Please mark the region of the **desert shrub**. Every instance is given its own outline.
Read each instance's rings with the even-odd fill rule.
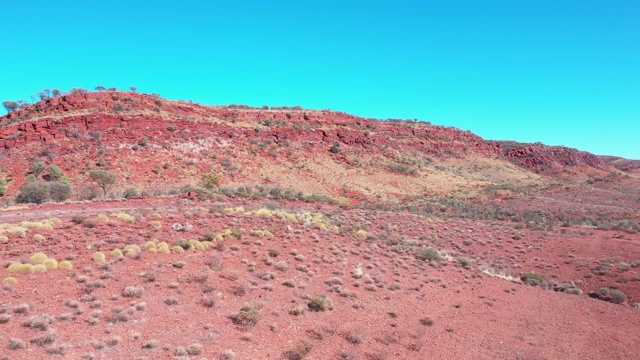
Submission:
[[[392,164],[387,168],[393,172],[405,175],[415,175],[417,174],[417,170],[405,164]]]
[[[203,347],[202,345],[198,343],[194,343],[194,344],[189,345],[186,349],[187,354],[192,355],[200,355],[203,351]]]
[[[282,354],[282,358],[286,360],[301,360],[305,358],[311,351],[313,347],[313,344],[307,341],[304,341],[297,344],[293,349],[286,351]]]
[[[330,298],[323,296],[317,296],[319,297],[314,297],[310,299],[307,305],[311,311],[320,311],[333,310],[334,306],[333,307],[333,302]]]
[[[43,314],[41,315],[33,316],[29,318],[23,322],[23,326],[33,329],[43,331],[47,329],[49,325],[53,323],[55,319],[51,315],[47,314]]]
[[[47,267],[45,265],[41,264],[33,265],[34,273],[42,273],[47,271]]]
[[[268,255],[271,257],[276,257],[280,255],[281,251],[281,250],[277,248],[273,248],[268,250]]]
[[[71,186],[62,182],[53,182],[49,184],[49,195],[50,199],[56,202],[66,201],[71,195],[72,191],[71,190]]]
[[[26,344],[23,340],[16,338],[10,338],[7,347],[8,350],[17,350],[24,349],[26,348]]]
[[[152,340],[149,340],[143,344],[142,348],[146,350],[156,349],[157,348],[160,346],[160,342],[159,341],[155,339],[150,339]]]
[[[212,174],[205,174],[202,178],[202,186],[207,189],[211,189],[218,188],[221,184],[220,180],[216,175]]]
[[[48,200],[52,200],[58,202],[68,199],[71,195],[71,189],[70,185],[59,182],[53,182],[49,183],[45,182],[32,182],[23,184],[20,188],[20,192],[15,200],[18,203],[33,203],[40,204]]]
[[[6,179],[2,178],[0,178],[0,196],[2,196],[6,193],[7,189],[6,183]]]
[[[610,292],[611,302],[615,303],[616,304],[621,304],[625,302],[627,297],[622,291],[616,290],[614,290]]]
[[[333,145],[330,149],[329,151],[334,154],[336,154],[340,153],[341,150],[339,146]]]
[[[130,188],[125,189],[123,193],[123,197],[127,199],[129,199],[136,198],[140,196],[140,193],[137,188],[133,187],[128,187]]]
[[[42,182],[32,182],[23,184],[20,188],[20,192],[15,199],[16,203],[31,203],[40,204],[46,201],[49,197],[49,184]]]
[[[432,318],[428,317],[424,317],[420,319],[419,320],[420,324],[426,326],[432,326],[434,325],[434,321]]]
[[[521,280],[525,283],[531,285],[538,285],[544,282],[545,282],[545,278],[541,275],[534,272],[528,272],[523,274],[522,273]]]
[[[244,307],[235,315],[231,317],[232,321],[237,325],[248,327],[251,326],[255,326],[258,322],[262,315],[261,310],[263,305],[256,303],[252,303],[254,304],[249,304]]]
[[[140,298],[143,294],[145,289],[141,287],[129,286],[123,290],[122,295],[122,296],[132,298]]]
[[[439,252],[435,249],[431,247],[427,248],[418,250],[415,255],[417,259],[424,261],[428,261],[430,263],[434,262],[438,262],[442,260],[442,257]]]
[[[56,332],[52,330],[49,331],[39,336],[35,337],[30,340],[31,343],[42,347],[52,344],[55,341],[56,337]]]

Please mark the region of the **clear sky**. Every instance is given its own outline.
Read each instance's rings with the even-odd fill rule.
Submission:
[[[0,57],[0,101],[26,99],[45,88],[68,90],[74,87],[93,89],[98,85],[126,89],[135,85],[142,93],[155,93],[172,100],[189,100],[208,105],[237,104],[302,107],[338,110],[365,117],[417,119],[471,131],[487,139],[511,140],[569,146],[595,153],[640,159],[640,1],[636,0],[471,0],[411,1],[347,0],[177,1],[1,0],[3,51]]]

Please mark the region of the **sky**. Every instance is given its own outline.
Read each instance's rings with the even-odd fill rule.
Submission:
[[[344,0],[198,1],[136,0],[86,1],[0,0],[3,52],[0,58],[0,101],[26,99],[46,88],[65,90],[77,87],[93,90],[97,86],[128,88],[135,85],[141,93],[157,93],[170,100],[189,100],[206,105],[245,104],[253,106],[299,106],[312,109],[331,109],[369,118],[415,119],[471,131],[489,140],[511,140],[572,147],[598,154],[640,159],[640,1],[540,0],[466,0],[416,1]]]

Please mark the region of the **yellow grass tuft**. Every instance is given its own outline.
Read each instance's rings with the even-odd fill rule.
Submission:
[[[148,216],[153,219],[158,219],[162,217],[159,213],[154,213]]]
[[[30,262],[33,264],[42,264],[44,261],[48,259],[48,256],[45,254],[41,252],[34,254],[30,257]]]
[[[51,219],[44,220],[43,223],[48,223],[54,226],[62,224],[62,221],[58,218],[49,218]]]
[[[7,271],[14,273],[17,273],[20,268],[22,264],[18,262],[13,262],[15,263],[11,263],[7,268]]]
[[[163,254],[169,254],[170,252],[170,250],[168,245],[166,242],[162,242],[157,245],[157,252]]]
[[[172,247],[172,249],[173,253],[180,254],[184,253],[185,250],[180,246],[176,245]]]
[[[52,258],[47,258],[42,264],[49,270],[57,269],[58,267],[58,261]]]
[[[150,224],[151,227],[155,229],[160,229],[162,226],[161,222],[157,221],[151,221]]]
[[[46,240],[44,236],[39,234],[37,234],[33,236],[33,240],[38,243],[41,243],[45,241]]]
[[[120,258],[124,257],[124,256],[123,252],[119,249],[115,249],[111,251],[110,255],[115,258]]]
[[[53,225],[45,221],[37,222],[24,221],[20,223],[20,226],[27,229],[31,229],[41,231],[49,231],[53,229]]]
[[[58,268],[60,269],[69,270],[67,269],[72,269],[73,267],[72,263],[70,261],[64,260],[66,261],[62,261],[58,264]]]
[[[132,244],[128,245],[127,244],[124,248],[124,255],[128,257],[137,257],[141,253],[141,249],[138,245]]]
[[[99,222],[106,222],[108,221],[108,217],[106,215],[100,214],[96,217],[97,222],[98,221]]]
[[[42,264],[36,264],[38,265],[34,265],[34,272],[37,273],[42,273],[47,271],[48,270],[46,266]]]
[[[22,264],[18,267],[17,271],[18,273],[23,274],[31,274],[35,272],[35,269],[33,265],[31,264]]]
[[[95,263],[101,264],[105,262],[106,260],[105,254],[102,252],[98,252],[100,251],[93,253],[92,258]]]
[[[361,240],[366,240],[368,235],[366,231],[361,229],[356,232],[356,237]]]
[[[0,235],[0,243],[4,243],[8,242],[8,237],[3,235]]]
[[[135,218],[132,216],[128,214],[124,213],[115,213],[111,215],[111,216],[115,217],[121,221],[128,223],[132,223],[135,222]]]
[[[24,227],[11,224],[3,223],[5,224],[0,224],[0,234],[4,234],[4,233],[15,236],[21,237],[25,237],[28,231],[28,229]]]
[[[3,284],[8,286],[15,285],[19,282],[18,281],[15,277],[8,277],[4,279],[3,280]]]

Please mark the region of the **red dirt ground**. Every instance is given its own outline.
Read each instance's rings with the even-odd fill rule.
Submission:
[[[222,204],[169,198],[156,200],[51,206],[4,212],[0,218],[4,224],[58,217],[63,223],[48,231],[30,230],[25,237],[10,236],[0,247],[1,258],[8,264],[17,261],[28,262],[31,255],[40,251],[58,260],[71,259],[74,269],[26,275],[0,270],[0,277],[14,276],[19,283],[3,289],[0,304],[6,323],[0,324],[0,348],[8,359],[59,358],[77,359],[160,358],[220,359],[230,349],[237,359],[569,359],[636,359],[640,314],[630,306],[639,299],[640,268],[618,269],[619,263],[633,263],[640,259],[640,235],[562,227],[547,232],[513,228],[515,223],[477,221],[360,210],[349,210],[291,202],[244,201],[246,211],[266,206],[294,213],[306,211],[323,215],[315,221],[292,221],[241,213],[226,213],[220,210],[240,206],[240,202]],[[236,231],[238,239],[228,238],[220,248],[167,254],[151,253],[143,248],[147,241],[178,243],[180,239],[202,239],[206,232],[221,234],[227,229]],[[530,286],[488,275],[481,270],[491,269],[518,277],[519,273],[533,271],[559,283],[571,280],[586,293],[575,295]],[[258,302],[263,307],[255,326],[236,325],[231,318],[246,304]],[[628,296],[624,306],[590,298],[587,293],[605,287],[622,289]],[[415,251],[431,245],[450,259],[431,264],[415,258]],[[327,296],[333,300],[334,310],[315,312],[307,308],[309,297]],[[113,259],[109,252],[133,243],[144,249],[136,258]],[[600,259],[615,258],[608,274],[585,278]],[[54,319],[41,330],[23,326],[29,318],[47,313]],[[93,218],[101,212],[109,218],[93,227],[71,222],[73,215]],[[123,297],[123,290],[130,285],[145,289],[139,298]],[[136,223],[126,223],[108,215],[117,211],[135,215]],[[52,343],[39,346],[31,341],[53,330]],[[8,350],[10,338],[24,341],[26,349]],[[96,264],[91,257],[98,249],[106,254],[106,264]],[[193,225],[191,232],[180,232],[171,228],[176,223]],[[274,238],[252,236],[251,230],[270,230]],[[455,260],[460,255],[474,261],[467,269]],[[338,228],[339,233],[316,228],[319,223]],[[31,239],[36,232],[47,237],[42,244]],[[364,272],[360,278],[352,277],[357,266]],[[364,230],[368,238],[361,240],[357,230]],[[152,220],[161,222],[160,230],[151,226]],[[268,256],[271,249],[279,249],[277,257]],[[292,316],[291,309],[303,312]]]

